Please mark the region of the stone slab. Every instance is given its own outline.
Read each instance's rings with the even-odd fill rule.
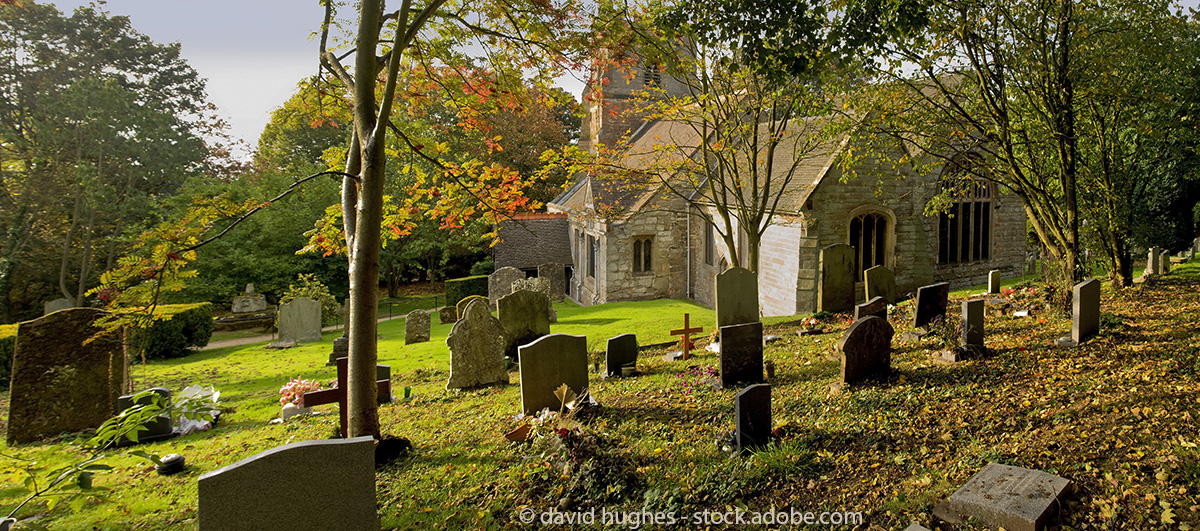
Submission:
[[[445,341],[451,353],[450,372],[446,387],[459,389],[509,383],[509,376],[506,366],[504,329],[499,320],[488,311],[486,298],[481,297],[473,300],[463,299],[469,303],[464,309],[465,315],[456,322]]]
[[[566,334],[552,334],[544,336],[533,342],[519,347],[521,396],[523,412],[527,415],[535,415],[543,409],[548,408],[552,411],[559,411],[563,404],[554,393],[564,383],[575,393],[579,393],[588,386],[586,337]]]
[[[988,464],[965,484],[934,508],[934,515],[950,523],[962,523],[969,517],[977,518],[992,527],[1002,527],[1009,531],[1040,531],[1055,511],[1070,485],[1069,480],[1041,471],[993,463]]]
[[[504,328],[507,343],[506,352],[508,356],[516,358],[518,353],[518,346],[529,343],[549,333],[550,329],[549,314],[549,300],[545,294],[531,291],[520,290],[500,298],[497,304],[499,321]]]
[[[512,293],[512,282],[526,278],[525,273],[513,267],[503,267],[488,275],[488,296],[494,309],[499,299]]]
[[[1072,311],[1072,327],[1071,338],[1077,344],[1098,334],[1100,321],[1100,305],[1101,283],[1093,278],[1089,278],[1073,286]]]
[[[43,307],[44,311],[43,315],[48,315],[53,312],[71,308],[75,306],[71,300],[64,298],[59,298],[44,303]]]
[[[868,315],[872,315],[887,320],[887,310],[888,302],[883,296],[877,296],[864,303],[855,306],[854,313],[854,320],[858,320]]]
[[[883,297],[887,303],[894,304],[897,300],[895,281],[895,275],[891,270],[881,265],[877,265],[867,269],[864,273],[864,286],[865,300],[870,300],[876,297]]]
[[[764,383],[763,352],[763,327],[761,321],[736,325],[719,327],[720,359],[719,373],[721,385],[727,388],[744,383]]]
[[[291,443],[257,454],[233,464],[202,474],[198,481],[198,522],[200,531],[291,531],[297,529],[333,529],[380,530],[380,523],[376,510],[374,455],[374,440],[368,436],[345,439],[317,440]]]
[[[457,308],[454,306],[445,306],[437,310],[440,324],[449,324],[457,321]]]
[[[960,345],[965,346],[971,346],[984,347],[984,334],[986,301],[982,299],[962,301],[961,310],[962,329],[960,341]]]
[[[937,317],[945,317],[948,301],[949,283],[942,282],[918,288],[916,297],[913,327],[925,327]]]
[[[321,340],[321,302],[305,297],[298,297],[282,305],[279,312],[278,323],[280,341],[314,342]]]
[[[726,326],[755,322],[759,320],[758,282],[756,273],[740,267],[733,267],[715,276],[715,283],[717,327]]]
[[[820,250],[819,259],[818,286],[818,311],[835,312],[845,312],[853,309],[855,299],[854,288],[855,279],[854,248],[845,244],[835,244]]]
[[[771,385],[763,383],[748,386],[735,395],[735,417],[737,425],[736,434],[736,450],[739,455],[744,455],[756,449],[764,447],[769,443],[771,437],[772,423],[771,398]]]
[[[560,301],[564,300],[567,286],[566,283],[565,268],[562,263],[554,262],[547,262],[538,266],[538,277],[546,279],[549,285],[549,293],[551,301]]]
[[[405,319],[405,344],[421,343],[429,341],[432,321],[428,311],[420,309],[409,311]]]
[[[891,340],[895,332],[887,321],[875,316],[867,316],[854,322],[846,331],[836,345],[836,349],[841,355],[841,373],[839,383],[845,385],[890,372]]]
[[[636,364],[638,353],[638,344],[635,334],[624,334],[607,339],[606,352],[605,377],[614,377],[621,376],[622,371],[622,367],[632,364]]]
[[[988,294],[1000,294],[1001,274],[999,270],[991,270],[988,274]]]

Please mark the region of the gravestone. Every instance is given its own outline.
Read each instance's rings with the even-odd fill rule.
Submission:
[[[509,375],[506,369],[504,329],[499,320],[490,313],[487,307],[487,298],[472,299],[464,310],[464,316],[456,322],[445,341],[451,353],[450,364],[450,374],[446,385],[448,389],[459,389],[509,383]]]
[[[488,276],[488,296],[492,308],[495,308],[500,298],[512,293],[512,283],[527,277],[522,271],[512,267],[504,267],[497,270]]]
[[[854,315],[854,320],[858,320],[867,316],[875,316],[887,320],[887,301],[881,296],[877,296],[864,303],[855,306]]]
[[[889,269],[881,265],[876,265],[864,271],[864,285],[865,299],[870,300],[876,297],[883,297],[888,304],[894,304],[897,300],[894,273]]]
[[[339,358],[347,357],[349,349],[349,339],[343,336],[334,339],[331,353],[326,364],[328,366],[336,365],[336,360]]]
[[[556,412],[562,408],[562,402],[554,393],[560,386],[565,384],[576,393],[580,393],[588,386],[586,337],[566,334],[552,334],[544,336],[533,342],[519,347],[521,396],[523,413],[527,415],[537,415],[544,407]]]
[[[1143,276],[1148,276],[1154,274],[1160,274],[1160,257],[1159,250],[1152,246],[1148,251],[1148,258],[1146,267],[1143,273]]]
[[[19,323],[13,354],[11,376],[7,439],[9,445],[36,441],[41,438],[98,427],[106,420],[116,414],[118,398],[125,387],[125,365],[123,345],[119,334],[103,336],[84,344],[100,330],[92,323],[107,312],[92,308],[73,308],[56,312],[34,320]]]
[[[920,287],[917,291],[913,326],[918,328],[926,326],[937,317],[945,317],[948,302],[949,284],[944,282]]]
[[[623,334],[607,340],[605,372],[605,377],[612,377],[621,376],[622,372],[622,368],[628,365],[636,364],[638,353],[638,344],[635,334]]]
[[[405,319],[405,345],[416,343],[428,342],[430,338],[431,322],[430,312],[424,310],[419,309],[410,311]]]
[[[759,321],[759,307],[757,275],[749,270],[739,267],[733,267],[715,276],[715,282],[717,327],[755,322]]]
[[[43,307],[44,311],[43,315],[47,315],[56,311],[72,308],[75,307],[71,300],[64,298],[59,298],[46,302]]]
[[[962,347],[975,347],[982,348],[984,345],[984,327],[986,303],[985,299],[975,299],[962,302],[961,309],[962,329],[960,343]]]
[[[454,306],[443,306],[438,311],[440,324],[445,324],[457,322],[457,308]]]
[[[836,349],[841,353],[841,373],[839,383],[844,385],[865,379],[871,376],[890,372],[891,340],[895,331],[886,320],[873,316],[868,316],[854,322],[846,331],[836,345]]]
[[[517,280],[512,283],[512,292],[523,291],[531,291],[544,294],[547,298],[547,313],[550,323],[557,322],[556,313],[552,305],[552,300],[550,286],[548,279],[544,278],[526,278]]]
[[[265,311],[267,307],[265,296],[255,293],[253,284],[247,284],[244,294],[232,298],[231,313],[249,313]]]
[[[764,383],[763,352],[763,326],[761,322],[749,323],[719,327],[720,356],[720,379],[722,387],[728,388],[740,383]]]
[[[376,510],[375,442],[370,435],[346,439],[314,440],[286,444],[201,475],[198,481],[198,521],[200,531],[288,531],[296,529],[347,529],[380,530],[380,524]]]
[[[284,341],[313,342],[321,340],[321,302],[305,297],[298,297],[284,304],[280,308],[278,320],[279,340]]]
[[[1009,531],[1040,531],[1059,508],[1059,502],[1071,484],[1069,480],[1041,471],[999,464],[992,461],[966,483],[934,508],[934,515],[947,522],[961,525],[968,518],[976,518],[990,527],[1003,528]]]
[[[1000,284],[1001,286],[1001,272],[998,270],[991,270],[988,275],[988,294],[999,294],[1001,291]]]
[[[562,301],[565,297],[566,286],[565,269],[563,264],[555,262],[549,262],[540,265],[538,268],[538,278],[544,278],[548,282],[550,299],[553,301]]]
[[[820,250],[819,259],[818,288],[818,311],[836,312],[852,311],[855,299],[854,289],[855,277],[854,248],[845,244],[835,244]]]
[[[348,358],[344,357],[336,360],[337,370],[337,386],[331,389],[307,392],[303,394],[301,398],[300,407],[311,407],[319,405],[335,403],[339,405],[340,424],[339,429],[342,437],[347,437],[348,417],[348,398],[346,393],[348,376]],[[386,403],[392,400],[390,380],[390,366],[384,365],[376,365],[376,386],[378,403]]]
[[[137,433],[139,444],[168,438],[174,435],[174,419],[168,414],[160,414],[141,425],[148,429]],[[149,405],[153,403],[154,397],[149,395],[143,396],[135,403],[132,395],[123,395],[118,398],[118,414],[136,405]],[[170,402],[171,394],[170,390],[162,387],[149,388],[150,392],[162,398],[161,404],[165,405]],[[121,442],[126,443],[133,442],[125,436]]]
[[[517,347],[531,342],[549,333],[548,299],[545,294],[522,290],[502,297],[498,302],[498,319],[504,328],[507,345],[505,350],[507,355],[515,358],[518,353]]]
[[[1160,274],[1165,274],[1169,273],[1171,266],[1170,252],[1165,250],[1160,253],[1159,263],[1161,270]]]
[[[772,428],[771,393],[771,385],[763,383],[749,386],[735,395],[736,443],[736,450],[738,455],[744,455],[755,449],[764,447],[770,442]]]
[[[466,297],[465,297],[456,304],[456,312],[458,319],[462,319],[465,314],[465,309],[470,300],[482,300],[489,308],[489,312],[491,309],[491,302],[489,298],[477,295],[471,295]]]
[[[1072,315],[1072,328],[1071,339],[1077,344],[1097,334],[1099,330],[1101,285],[1099,281],[1093,278],[1089,278],[1073,286]]]

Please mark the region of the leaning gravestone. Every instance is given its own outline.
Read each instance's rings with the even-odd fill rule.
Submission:
[[[253,284],[247,284],[243,294],[233,298],[231,308],[231,313],[249,313],[265,311],[267,307],[265,296],[255,293]]]
[[[1089,278],[1073,286],[1072,314],[1073,318],[1071,339],[1077,344],[1097,334],[1099,330],[1101,285],[1099,281],[1093,278]]]
[[[735,396],[735,418],[737,423],[736,438],[736,447],[737,455],[744,455],[754,449],[765,447],[770,441],[772,426],[771,395],[771,384],[755,384],[745,388]]]
[[[200,531],[290,531],[296,529],[348,529],[379,530],[380,524],[376,510],[375,470],[374,463],[375,445],[372,436],[354,438],[304,441],[282,445],[202,475],[198,481],[198,521]]]
[[[1000,294],[1001,274],[999,270],[991,270],[988,275],[988,294]]]
[[[944,282],[918,288],[916,299],[916,306],[913,326],[918,328],[926,326],[936,318],[945,316],[948,302],[949,284]]]
[[[459,320],[464,317],[467,304],[472,300],[482,300],[491,310],[491,302],[489,298],[477,295],[470,295],[459,301],[456,305],[456,314]]]
[[[588,386],[587,365],[586,337],[566,334],[550,334],[533,342],[519,347],[521,396],[523,413],[527,415],[535,415],[545,408],[558,412],[564,405],[554,393],[563,384],[576,393],[580,393]]]
[[[506,369],[504,329],[499,320],[488,311],[486,298],[479,297],[483,300],[471,300],[464,310],[464,316],[456,322],[446,340],[451,354],[449,378],[445,387],[459,389],[477,387],[501,383],[509,384],[509,375]]]
[[[870,300],[876,297],[883,297],[887,303],[892,304],[896,302],[897,298],[895,291],[895,277],[893,272],[889,269],[881,265],[877,265],[867,269],[864,273],[864,283],[865,299]]]
[[[531,342],[549,333],[548,299],[544,294],[535,292],[522,290],[500,298],[498,302],[498,318],[504,329],[507,342],[506,354],[515,358],[518,353],[517,347]]]
[[[1071,482],[1066,479],[1041,471],[999,464],[992,462],[946,499],[935,506],[934,515],[943,520],[955,524],[962,524],[969,518],[977,518],[988,526],[1013,531],[1040,531],[1059,508],[1059,501],[1065,494]]]
[[[624,334],[608,339],[606,351],[605,377],[616,377],[622,375],[622,368],[629,365],[636,364],[638,353],[638,344],[635,334]]]
[[[279,341],[313,342],[321,340],[321,302],[305,297],[298,297],[282,305],[279,314]]]
[[[108,312],[91,308],[72,308],[19,324],[12,362],[7,439],[9,445],[36,441],[40,438],[97,427],[117,413],[118,398],[124,388],[125,362],[122,341],[111,333],[84,344],[100,331],[93,323]]]
[[[961,334],[960,345],[964,347],[984,348],[984,326],[986,302],[984,299],[975,299],[962,302],[961,309],[962,329]]]
[[[854,305],[855,297],[853,286],[855,282],[854,248],[845,244],[835,244],[820,250],[819,259],[818,286],[818,311],[835,312],[851,311]]]
[[[56,311],[72,308],[75,307],[71,300],[64,298],[59,298],[46,302],[43,307],[44,311],[43,315],[47,315]]]
[[[565,271],[563,264],[555,262],[550,262],[539,265],[538,269],[538,278],[544,278],[548,282],[549,288],[549,294],[552,301],[562,301],[565,297],[566,286]]]
[[[754,322],[729,326],[719,327],[720,359],[720,379],[722,387],[728,388],[740,383],[764,383],[763,350],[763,326],[761,322]]]
[[[513,292],[512,286],[513,282],[526,278],[526,275],[521,271],[512,267],[504,267],[497,270],[488,276],[488,296],[492,308],[495,308],[499,299]]]
[[[872,315],[887,320],[887,302],[882,296],[877,296],[864,303],[855,306],[854,315],[854,320],[856,321],[864,317]]]
[[[854,322],[846,331],[836,345],[837,350],[841,353],[841,373],[839,384],[846,385],[879,374],[885,374],[890,371],[891,340],[894,333],[893,328],[886,320],[873,316],[868,316]]]
[[[405,319],[405,345],[416,343],[428,342],[430,338],[431,322],[430,312],[424,310],[419,309],[410,311]]]
[[[438,311],[438,313],[440,324],[445,324],[457,322],[457,308],[454,306],[443,306]]]
[[[755,322],[759,321],[759,306],[757,277],[755,273],[740,267],[733,267],[715,276],[715,282],[717,327],[721,327]]]

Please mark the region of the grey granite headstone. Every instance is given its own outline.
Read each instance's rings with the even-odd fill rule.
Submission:
[[[488,297],[491,301],[491,305],[494,309],[500,298],[512,293],[512,283],[527,277],[522,271],[512,267],[504,267],[497,270],[488,276]]]
[[[993,463],[988,464],[977,474],[945,500],[935,506],[934,515],[950,523],[960,524],[970,517],[977,518],[990,527],[1003,528],[1009,531],[1040,531],[1057,509],[1060,501],[1071,484],[1069,480],[1041,471]]]
[[[894,273],[889,269],[881,265],[876,265],[864,271],[864,283],[865,299],[868,300],[878,297],[883,297],[887,303],[891,304],[896,302],[897,298],[896,293]]]
[[[819,259],[818,286],[818,311],[835,312],[851,311],[855,300],[854,287],[855,279],[854,248],[845,244],[835,244],[820,250]]]
[[[430,338],[431,328],[431,317],[428,311],[420,309],[409,311],[405,320],[405,345],[416,343],[428,342]]]
[[[766,383],[750,385],[739,392],[735,396],[735,417],[737,425],[736,436],[736,448],[738,455],[744,455],[755,449],[764,447],[770,442],[772,427],[771,392],[771,385]]]
[[[1161,252],[1159,259],[1159,264],[1161,269],[1160,274],[1165,274],[1169,273],[1171,265],[1170,255],[1169,251],[1165,250]]]
[[[868,315],[872,315],[887,320],[887,301],[881,296],[877,296],[864,303],[855,306],[854,315],[854,320],[858,320]]]
[[[348,357],[349,347],[349,339],[346,337],[338,337],[333,340],[333,346],[326,365],[331,366],[336,365],[336,359],[343,357]]]
[[[457,322],[457,308],[454,306],[444,306],[438,310],[438,313],[440,324],[447,324]]]
[[[249,313],[265,311],[267,307],[266,300],[263,295],[255,293],[254,289],[254,285],[251,283],[246,285],[244,293],[232,299],[231,310],[232,313]]]
[[[839,382],[843,385],[862,380],[874,375],[890,373],[891,340],[894,334],[893,328],[886,320],[873,316],[868,316],[854,322],[846,331],[836,345],[836,349],[841,353],[841,373]]]
[[[174,419],[168,414],[157,416],[141,425],[147,429],[137,433],[138,443],[150,442],[171,437],[174,433]],[[135,403],[132,395],[123,395],[118,398],[118,412],[122,412],[136,405],[151,405],[155,399],[148,395],[142,397]],[[149,388],[150,392],[162,398],[161,404],[165,405],[170,402],[171,394],[170,390],[162,387]],[[132,442],[127,438],[123,438],[123,442]]]
[[[758,282],[756,273],[740,267],[733,267],[715,276],[716,309],[717,327],[755,322],[759,320]]]
[[[1001,283],[1001,272],[998,270],[990,270],[988,276],[988,294],[999,294],[1001,289],[1000,287]]]
[[[914,320],[913,327],[924,327],[938,317],[944,317],[947,309],[949,288],[949,284],[944,282],[918,288],[915,304]]]
[[[282,305],[278,317],[279,341],[313,342],[321,340],[321,302],[305,297],[298,297]]]
[[[533,415],[545,408],[558,412],[563,404],[554,393],[560,386],[566,384],[574,393],[579,393],[588,386],[586,337],[566,334],[550,334],[533,342],[519,347],[521,396],[523,412],[527,415]]]
[[[200,531],[289,531],[297,529],[343,529],[380,530],[376,507],[374,440],[369,435],[347,439],[313,440],[286,444],[201,475],[198,481],[198,521]]]
[[[549,285],[550,297],[552,301],[562,301],[565,297],[566,286],[565,269],[563,264],[555,262],[549,262],[540,265],[538,268],[538,277],[546,279]]]
[[[44,303],[43,307],[44,311],[43,315],[47,315],[56,311],[73,308],[74,306],[71,300],[64,298],[58,298]]]
[[[962,302],[961,309],[962,328],[961,337],[961,345],[965,347],[983,347],[984,343],[984,334],[986,301],[983,299],[974,299]]]
[[[538,277],[536,278],[528,278],[516,280],[512,284],[512,290],[514,293],[518,291],[532,291],[546,295],[547,311],[550,323],[558,322],[555,310],[553,309],[552,302],[550,284],[548,279]]]
[[[509,375],[506,369],[504,329],[499,320],[488,311],[486,298],[469,300],[464,310],[464,316],[456,322],[446,340],[451,354],[449,379],[446,388],[470,388],[509,382]]]
[[[764,383],[763,350],[763,326],[761,322],[749,323],[719,327],[720,360],[720,380],[723,387],[728,388],[743,383]]]
[[[498,302],[498,318],[504,329],[507,342],[506,354],[513,358],[518,354],[517,347],[531,342],[549,333],[549,325],[548,298],[542,293],[521,290],[503,297]]]
[[[1101,285],[1099,281],[1093,278],[1089,278],[1073,286],[1072,313],[1072,329],[1071,338],[1077,344],[1097,334],[1099,330],[1100,316],[1100,305]]]
[[[638,355],[638,344],[635,334],[623,334],[607,340],[605,373],[606,377],[613,377],[621,375],[622,367],[636,363]]]

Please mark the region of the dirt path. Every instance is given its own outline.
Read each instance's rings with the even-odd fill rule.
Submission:
[[[233,346],[238,346],[262,342],[268,342],[277,338],[274,334],[265,334],[257,336],[216,341],[212,341],[198,350],[202,351]],[[390,317],[383,317],[378,319],[377,322],[382,322],[395,319],[400,319],[405,318],[407,314],[403,315],[397,315]],[[322,327],[322,332],[333,331],[339,329],[339,325]]]

